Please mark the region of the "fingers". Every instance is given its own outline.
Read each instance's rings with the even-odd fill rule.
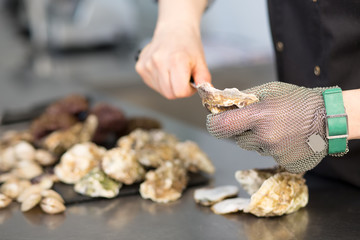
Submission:
[[[258,103],[255,103],[240,109],[226,111],[222,113],[213,115],[208,115],[207,120],[207,129],[210,134],[218,138],[228,138],[239,135],[246,131],[251,130],[256,126],[256,122],[259,120]]]

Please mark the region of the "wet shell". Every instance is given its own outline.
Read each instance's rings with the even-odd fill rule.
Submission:
[[[45,212],[49,214],[57,214],[65,211],[66,209],[65,205],[62,202],[55,198],[49,197],[45,197],[47,198],[42,199],[40,205],[41,209]]]
[[[105,173],[98,168],[94,168],[94,169],[82,178],[81,180],[76,183],[74,188],[76,192],[80,193],[81,194],[93,197],[99,197],[112,198],[118,195],[119,191],[121,187],[121,183],[115,181],[105,175]]]
[[[70,149],[62,156],[59,164],[55,168],[55,173],[60,180],[61,181],[70,184],[76,183],[78,181],[99,164],[100,161],[106,151],[105,149],[94,144],[89,142],[86,143],[78,144],[74,146]]]
[[[211,161],[208,157],[199,147],[195,142],[191,141],[187,141],[183,142],[180,142],[176,144],[176,149],[178,153],[179,159],[183,160],[187,169],[193,172],[195,172],[202,171],[207,173],[212,174],[215,172],[215,168]]]
[[[29,194],[26,199],[25,198],[21,205],[21,211],[24,212],[28,211],[36,206],[41,200],[41,198],[42,198],[40,193],[31,193],[33,194]]]
[[[175,160],[170,162],[165,162],[164,164],[154,171],[149,171],[146,175],[146,180],[140,186],[140,193],[142,197],[146,199],[150,199],[156,202],[164,203],[176,200],[180,198],[182,192],[185,188],[188,180],[186,173],[186,169],[180,160]]]
[[[7,207],[12,201],[12,199],[5,195],[1,193],[0,194],[0,209],[3,208]]]
[[[209,206],[221,201],[226,198],[232,197],[237,195],[239,191],[238,187],[230,185],[226,186],[222,186],[213,188],[203,188],[195,190],[194,195],[195,202],[205,206]]]
[[[13,199],[17,198],[18,196],[23,190],[31,185],[30,181],[26,180],[12,179],[10,179],[3,184],[0,189],[1,193],[2,193],[9,197]]]
[[[143,179],[145,175],[145,171],[143,167],[138,163],[134,150],[130,150],[119,148],[115,148],[106,152],[102,160],[102,168],[107,175],[116,180],[129,185],[134,183]]]
[[[242,92],[235,88],[220,90],[213,88],[211,84],[207,83],[203,83],[198,85],[197,86],[197,90],[202,100],[202,104],[212,113],[214,114],[228,110],[236,108],[241,108],[250,104],[258,101],[258,98],[253,94],[247,94]]]
[[[280,216],[284,214],[288,214],[294,212],[303,207],[307,205],[308,201],[308,189],[305,183],[305,179],[303,178],[301,174],[293,174],[286,172],[282,172],[276,174],[268,179],[264,181],[259,190],[251,196],[251,201],[248,207],[244,208],[244,212],[249,212],[257,216]]]
[[[211,207],[211,209],[214,213],[219,214],[225,214],[232,213],[240,211],[242,211],[249,205],[250,201],[250,199],[246,198],[230,198],[217,203]]]
[[[52,198],[56,199],[62,203],[64,203],[64,199],[62,198],[60,194],[55,191],[50,189],[46,189],[41,192],[41,196],[44,198]]]

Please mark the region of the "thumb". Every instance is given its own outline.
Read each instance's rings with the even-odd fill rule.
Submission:
[[[205,62],[204,61],[200,61],[193,69],[192,71],[192,75],[194,79],[196,85],[202,83],[206,82],[211,83],[211,75],[207,66]]]
[[[229,138],[233,136],[239,135],[248,130],[252,130],[259,118],[258,109],[258,103],[255,103],[240,109],[229,110],[222,113],[216,114],[209,114],[207,117],[207,129],[209,133],[217,138]]]

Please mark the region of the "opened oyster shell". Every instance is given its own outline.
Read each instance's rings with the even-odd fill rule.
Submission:
[[[186,167],[189,171],[195,172],[202,171],[207,173],[212,174],[215,172],[215,168],[211,161],[208,157],[199,147],[195,142],[191,141],[186,141],[184,142],[178,142],[175,146],[179,156],[178,155],[179,159],[183,160]]]
[[[194,195],[195,202],[196,202],[204,206],[209,206],[221,201],[226,198],[233,197],[237,195],[239,190],[236,186],[229,185],[227,186],[223,186],[212,188],[202,188],[195,190]]]
[[[180,198],[182,192],[185,188],[188,180],[187,176],[186,169],[180,160],[176,160],[172,161],[166,162],[164,164],[154,171],[149,171],[146,175],[146,180],[140,186],[140,193],[142,197],[146,199],[150,199],[156,202],[164,203],[176,200]]]
[[[240,211],[242,211],[249,205],[250,201],[250,199],[244,198],[232,198],[230,199],[226,199],[217,203],[211,207],[211,209],[214,213],[219,214],[225,214],[232,213]]]
[[[227,88],[223,90],[219,90],[215,88],[209,83],[202,83],[197,86],[197,90],[202,100],[202,104],[213,114],[219,113],[224,111],[237,108],[241,108],[250,104],[258,101],[258,98],[253,94],[247,94],[242,92],[235,88]]]
[[[74,189],[77,192],[84,195],[92,197],[99,197],[112,198],[118,195],[120,189],[122,184],[113,180],[107,176],[103,171],[96,167],[92,170],[75,184]]]
[[[284,214],[290,214],[307,205],[308,201],[308,189],[305,183],[305,180],[302,175],[285,172],[281,172],[276,174],[268,179],[264,181],[259,190],[252,195],[250,203],[244,210],[244,212],[249,212],[257,216],[280,216]]]
[[[89,142],[75,145],[70,149],[61,157],[60,162],[54,169],[57,176],[62,182],[70,184],[76,183],[78,181],[99,164],[101,159],[106,152],[105,148],[101,147]]]
[[[115,148],[106,152],[102,159],[101,164],[102,168],[107,175],[116,180],[129,185],[134,183],[143,179],[145,175],[145,171],[143,167],[138,163],[134,150],[130,149],[131,150],[120,148]]]

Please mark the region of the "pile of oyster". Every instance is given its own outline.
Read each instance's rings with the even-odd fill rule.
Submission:
[[[259,217],[279,216],[292,213],[307,205],[308,201],[308,189],[302,174],[295,174],[289,173],[278,167],[271,169],[261,169],[241,170],[236,172],[235,177],[240,184],[252,198],[242,198],[238,197],[232,198],[238,194],[238,188],[235,186],[226,186],[211,188],[207,188],[197,189],[194,194],[194,198],[196,202],[204,206],[211,206],[211,210],[217,214],[223,214],[232,213],[240,211],[253,214]]]
[[[214,188],[209,188],[199,189],[195,191],[194,198],[197,203],[206,206],[211,206],[212,211],[217,214],[226,214],[241,211],[253,214],[259,217],[276,216],[292,213],[307,205],[308,201],[308,189],[302,174],[292,174],[279,167],[271,169],[256,169],[240,171],[236,172],[235,176],[238,181],[252,198],[229,198],[238,195],[238,188],[235,186],[225,186]],[[213,87],[208,83],[203,83],[196,86],[204,106],[213,114],[215,114],[233,109],[240,108],[259,101],[255,95],[241,92],[236,88],[220,90]]]
[[[178,199],[187,185],[189,172],[205,172],[210,174],[214,173],[214,167],[210,160],[194,141],[180,141],[173,135],[161,130],[161,124],[156,120],[144,117],[126,118],[121,110],[107,104],[97,104],[92,108],[84,96],[72,95],[56,102],[48,107],[43,114],[33,121],[28,129],[21,131],[7,131],[0,137],[0,208],[7,207],[12,201],[20,202],[22,211],[27,211],[39,205],[45,213],[56,214],[65,211],[64,199],[52,189],[55,182],[73,185],[75,192],[88,196],[93,197],[115,198],[119,193],[123,185],[140,184],[139,190],[142,197],[158,202],[166,202]]]

